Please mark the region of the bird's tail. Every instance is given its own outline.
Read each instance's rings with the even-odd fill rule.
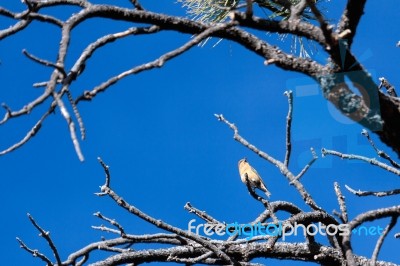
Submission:
[[[271,194],[267,188],[264,183],[261,183],[261,190],[264,191],[264,192],[268,198],[272,195]]]

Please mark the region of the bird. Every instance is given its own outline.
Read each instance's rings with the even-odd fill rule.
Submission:
[[[263,191],[267,196],[269,198],[271,194],[265,185],[263,181],[258,173],[249,163],[246,158],[242,158],[244,159],[239,160],[238,165],[240,177],[241,177],[241,181],[246,185],[249,181],[249,185],[253,188],[257,188]]]

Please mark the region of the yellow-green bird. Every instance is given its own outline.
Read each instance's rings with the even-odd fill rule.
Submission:
[[[241,179],[241,181],[245,184],[248,182],[245,180],[248,180],[250,186],[254,188],[257,188],[263,191],[264,191],[268,198],[271,194],[268,190],[260,176],[257,172],[248,162],[246,158],[242,158],[244,159],[239,160],[238,164],[239,172]]]

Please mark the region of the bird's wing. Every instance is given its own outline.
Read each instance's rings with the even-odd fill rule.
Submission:
[[[241,173],[241,179],[243,183],[247,183],[247,179],[248,181],[249,179],[247,172],[243,172],[245,173]]]
[[[261,177],[256,170],[257,169],[254,169],[250,164],[249,166],[251,170],[252,171],[261,178]]]

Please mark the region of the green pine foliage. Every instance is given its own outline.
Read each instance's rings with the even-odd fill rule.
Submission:
[[[228,16],[231,11],[237,8],[246,8],[246,0],[178,0],[187,10],[187,14],[194,19],[206,23],[217,23],[226,21]],[[265,19],[286,20],[290,18],[290,5],[297,5],[301,0],[283,0],[279,1],[267,0],[255,0],[254,5],[259,7],[258,11]],[[292,37],[291,52],[297,54],[301,57],[311,57],[311,55],[315,49],[312,43],[300,37],[294,36]],[[311,22],[315,22],[315,18],[308,7],[306,8],[301,17],[302,20]],[[289,35],[280,33],[279,38],[281,41],[285,41]],[[323,1],[329,1],[327,0],[315,0],[316,4]]]

